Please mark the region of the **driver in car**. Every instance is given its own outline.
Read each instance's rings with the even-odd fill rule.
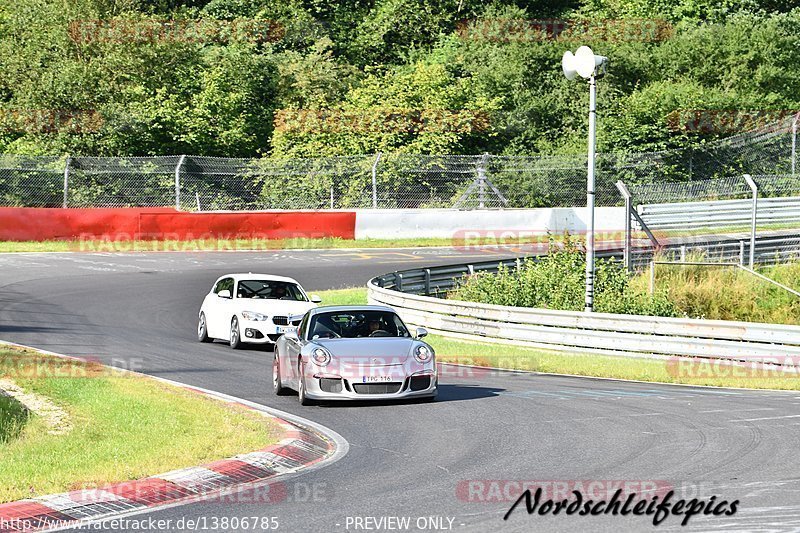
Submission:
[[[382,330],[384,329],[381,324],[380,320],[374,319],[368,322],[366,327],[361,336],[367,337],[376,331]]]
[[[286,299],[286,291],[285,287],[281,286],[277,286],[273,291],[272,293],[272,297],[279,300]]]

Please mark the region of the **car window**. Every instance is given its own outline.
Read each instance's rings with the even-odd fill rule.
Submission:
[[[232,278],[224,278],[219,280],[214,288],[213,293],[217,294],[223,290],[227,290],[233,293],[233,287],[234,283]]]
[[[237,298],[256,299],[268,299],[298,301],[307,301],[307,297],[298,285],[290,282],[270,280],[243,280],[238,283]]]
[[[336,338],[384,337],[410,337],[408,330],[397,314],[387,311],[357,311],[319,313],[315,314],[309,325],[309,339]]]
[[[298,329],[298,337],[301,339],[305,339],[309,320],[309,315],[307,312],[303,317]]]

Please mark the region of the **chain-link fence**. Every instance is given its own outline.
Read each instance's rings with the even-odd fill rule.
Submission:
[[[369,154],[337,157],[296,159],[239,159],[196,156],[121,157],[64,157],[0,156],[0,203],[10,206],[57,207],[174,206],[183,210],[394,208],[513,208],[582,206],[586,203],[586,156],[413,155],[409,154]],[[596,203],[601,206],[622,205],[623,199],[614,184],[620,180],[632,187],[651,187],[634,191],[643,203],[678,202],[693,198],[733,198],[748,192],[740,189],[740,175],[765,176],[763,195],[779,195],[795,189],[797,119],[793,117],[749,132],[694,148],[651,153],[599,154],[597,161]],[[734,187],[724,179],[737,181]]]
[[[744,175],[680,183],[654,183],[624,186],[619,184],[624,196],[628,194],[632,233],[628,253],[631,267],[639,270],[655,258],[665,261],[690,261],[733,262],[750,267],[798,259],[800,255],[800,176],[777,174]]]

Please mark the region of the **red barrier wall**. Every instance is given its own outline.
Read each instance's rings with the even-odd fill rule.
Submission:
[[[318,238],[323,237],[337,237],[347,239],[355,239],[355,213],[326,211],[218,212],[189,213],[179,212],[171,208],[96,208],[89,209],[23,208],[0,207],[0,241],[28,241],[94,239],[115,240],[147,239],[158,240],[184,240],[204,238],[253,238],[274,239],[294,237]]]

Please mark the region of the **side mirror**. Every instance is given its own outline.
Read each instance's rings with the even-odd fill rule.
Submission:
[[[422,327],[417,327],[416,329],[416,333],[415,338],[420,339],[428,335],[428,332],[426,328]]]
[[[228,290],[222,290],[217,293],[218,298],[219,297],[222,298],[231,299],[231,292]]]
[[[295,341],[299,340],[299,337],[296,331],[290,331],[292,332],[287,332],[283,334],[288,340],[292,340]]]
[[[310,301],[314,303],[318,303],[322,302],[322,300],[320,296],[315,294],[311,294],[313,295],[310,295]]]

